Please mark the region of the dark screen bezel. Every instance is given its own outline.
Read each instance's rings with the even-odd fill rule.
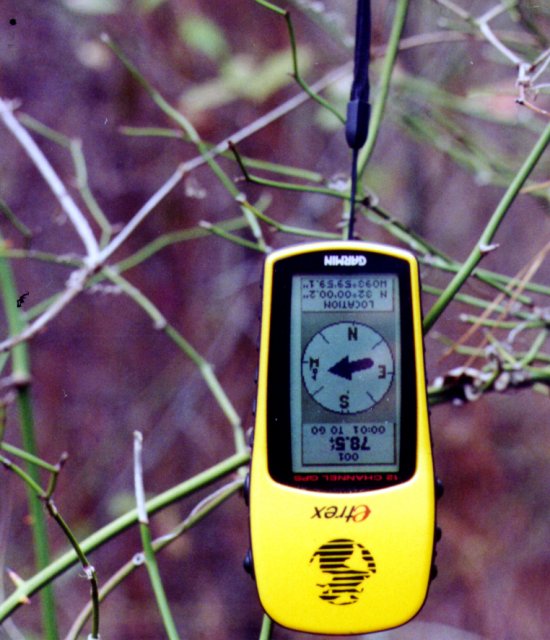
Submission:
[[[416,464],[417,421],[416,362],[414,343],[413,316],[410,267],[407,260],[384,254],[349,250],[320,250],[283,258],[275,262],[273,270],[272,296],[267,379],[267,456],[269,473],[276,482],[289,486],[315,491],[351,492],[395,485],[409,480],[414,473]],[[399,472],[393,473],[298,473],[292,472],[290,417],[290,335],[292,277],[298,275],[331,274],[336,275],[368,274],[397,274],[399,285],[401,320],[401,360],[402,364],[401,425],[401,438]],[[324,266],[324,256],[366,256],[367,262],[366,266]]]

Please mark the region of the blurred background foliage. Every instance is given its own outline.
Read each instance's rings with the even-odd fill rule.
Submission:
[[[262,253],[302,239],[297,229],[341,234],[350,158],[339,117],[305,96],[293,79],[291,44],[285,19],[254,1],[142,0],[4,0],[0,8],[0,97],[19,101],[18,114],[81,207],[96,211],[91,227],[104,248],[183,162],[193,162],[198,149],[102,38],[105,32],[165,100],[187,118],[206,145],[215,145],[258,126],[236,146],[252,174],[303,186],[298,190],[247,182],[231,153],[217,159],[232,189],[204,163],[181,178],[106,263],[144,296],[139,300],[117,282],[88,276],[86,289],[29,341],[32,398],[38,454],[52,463],[68,452],[55,495],[59,510],[80,541],[133,506],[132,432],[144,432],[144,476],[147,493],[158,494],[235,453],[234,425],[205,383],[205,374],[173,338],[182,335],[212,367],[245,431],[251,426]],[[550,164],[546,153],[507,212],[481,265],[488,277],[471,277],[426,337],[436,467],[447,489],[438,514],[445,535],[438,548],[439,576],[418,619],[396,634],[380,634],[380,638],[538,640],[547,634],[550,607],[548,386],[550,361],[547,336],[549,318]],[[411,2],[377,144],[362,179],[365,201],[356,230],[361,238],[412,246],[421,259],[426,312],[476,245],[503,194],[548,123],[550,9],[538,1],[418,0]],[[177,627],[184,638],[239,640],[259,637],[262,616],[253,584],[240,567],[248,542],[246,507],[235,496],[157,556]],[[66,214],[14,137],[0,128],[0,192],[2,255],[11,262],[18,294],[29,293],[20,310],[22,321],[32,322],[65,287],[72,270],[82,265],[82,242]],[[349,94],[355,4],[336,0],[279,2],[292,15],[301,78],[323,87],[323,96],[342,114]],[[28,503],[20,479],[1,471],[0,554],[3,596],[14,591],[8,568],[25,580],[36,573]],[[101,605],[101,637],[155,639],[165,636],[145,569],[138,569]],[[63,638],[90,595],[81,570],[75,567],[54,581],[58,635]],[[134,527],[90,554],[101,584],[142,547]],[[371,80],[377,86],[397,3],[383,0],[373,3],[374,29]],[[38,593],[0,627],[1,638],[43,638]],[[152,535],[161,536],[177,526],[210,490],[204,489],[152,518]],[[10,363],[4,362],[5,442],[21,447],[20,411],[11,399]],[[47,523],[53,557],[67,551],[67,540],[51,521]],[[136,301],[145,300],[165,318],[171,330]],[[272,636],[279,640],[307,637],[277,628]],[[1,321],[2,338],[9,336],[8,313]]]

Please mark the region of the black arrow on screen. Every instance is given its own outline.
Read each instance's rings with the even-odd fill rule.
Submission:
[[[350,361],[347,355],[329,369],[329,372],[337,376],[350,380],[352,379],[353,374],[370,368],[375,364],[371,358],[366,358]]]

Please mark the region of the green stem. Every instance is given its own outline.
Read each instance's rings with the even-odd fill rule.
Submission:
[[[211,366],[189,342],[170,324],[156,306],[138,289],[111,268],[105,267],[102,272],[108,278],[117,285],[149,315],[157,329],[164,331],[167,335],[197,367],[207,386],[232,427],[236,451],[243,452],[247,450],[245,439],[240,418],[216,376]]]
[[[266,8],[278,14],[278,15],[285,16],[287,11],[278,6],[266,0],[255,0],[256,2],[265,8]]]
[[[50,555],[46,519],[41,502],[34,492],[29,489],[28,494],[33,526],[33,536],[38,570],[46,567],[50,562]],[[23,448],[32,455],[36,457],[37,451],[34,428],[34,420],[29,387],[18,388],[17,398],[22,434]],[[58,637],[53,590],[49,589],[42,595],[43,617],[46,637],[53,640]],[[40,483],[39,471],[35,465],[28,464],[27,470],[29,475],[36,483]]]
[[[0,197],[0,211],[13,226],[17,231],[19,231],[26,240],[30,240],[32,237],[32,233],[28,227],[21,221],[19,219],[6,202]]]
[[[198,226],[164,234],[142,247],[128,257],[123,259],[112,267],[120,273],[126,271],[136,266],[167,246],[178,243],[207,237],[211,234],[205,229]],[[68,256],[60,256],[51,253],[35,250],[15,249],[0,245],[0,257],[19,259],[29,259],[41,261],[67,267],[79,268],[83,266],[82,260]],[[244,229],[250,225],[241,217],[236,217],[219,223],[217,227],[228,231]],[[27,310],[27,319],[38,315],[60,295],[56,294],[50,298],[46,299],[45,304],[40,303],[39,310],[35,314],[34,310]],[[93,285],[104,279],[100,274],[89,279],[87,286]]]
[[[30,381],[30,371],[28,347],[23,341],[11,349],[12,363],[12,377],[16,384],[17,403],[19,411],[22,445],[29,455],[37,457],[37,449],[34,428],[34,421],[29,387]],[[46,519],[40,500],[32,489],[27,484],[27,496],[32,523],[33,542],[37,569],[42,570],[50,564],[50,555]],[[9,328],[10,336],[18,335],[24,328],[24,323],[16,305],[18,296],[11,268],[7,260],[0,257],[0,287]],[[41,593],[41,605],[44,640],[55,640],[59,637],[56,613],[56,605],[52,588],[48,587]],[[39,468],[27,461],[27,473],[34,483],[40,485]]]
[[[134,436],[134,480],[136,503],[136,507],[138,514],[139,526],[146,567],[166,633],[170,640],[180,640],[168,602],[160,573],[153,546],[153,542],[149,525],[149,520],[145,503],[145,493],[143,479],[142,454],[142,444],[143,438],[141,432],[135,431]]]
[[[339,120],[341,124],[345,124],[345,117],[329,102],[313,91],[303,78],[300,72],[298,57],[298,51],[293,23],[290,11],[284,9],[272,3],[265,0],[256,0],[257,3],[285,18],[290,41],[293,67],[293,74],[297,83],[304,92],[312,99],[335,116]]]
[[[294,75],[296,81],[300,87],[309,97],[331,113],[337,118],[343,126],[345,123],[345,118],[330,102],[323,98],[313,91],[303,78],[299,70],[298,53],[294,28],[290,11],[285,11],[284,15],[287,25],[291,47]]]
[[[271,618],[266,614],[264,614],[262,622],[262,627],[260,633],[259,640],[271,640],[272,628],[273,624]]]
[[[153,541],[152,546],[155,553],[157,553],[173,542],[223,503],[236,492],[242,489],[242,479],[232,482],[208,497],[193,509],[190,515],[171,532]],[[134,571],[144,565],[139,553],[116,571],[103,585],[99,593],[99,601],[103,602],[108,596],[113,591]],[[91,604],[89,602],[80,613],[66,636],[65,640],[77,640],[79,634],[92,612]]]
[[[254,242],[240,237],[228,232],[219,226],[206,221],[201,221],[200,226],[209,233],[229,241],[239,246],[263,253],[266,253],[267,248],[264,242]],[[240,208],[244,210],[244,206]]]
[[[33,464],[51,473],[57,473],[57,467],[25,451],[6,442],[0,442],[0,449],[1,449],[10,454]]]
[[[14,464],[11,460],[0,455],[0,462],[4,467],[18,476],[35,495],[40,495],[42,491],[41,487],[22,469],[18,465]]]
[[[77,187],[88,209],[102,230],[102,244],[106,243],[112,234],[112,227],[95,199],[88,185],[88,176],[86,163],[84,155],[82,151],[82,144],[81,140],[70,138],[54,130],[26,114],[21,114],[19,119],[22,124],[29,129],[66,149],[70,152],[75,170],[76,176]]]
[[[296,235],[302,237],[310,237],[318,239],[336,239],[340,237],[339,234],[321,231],[312,230],[281,223],[265,214],[247,201],[243,200],[242,202],[242,206],[250,210],[251,213],[259,219],[275,229],[276,231],[287,234]]]
[[[497,206],[478,242],[464,263],[438,300],[434,304],[424,319],[424,332],[429,331],[462,286],[474,270],[486,253],[500,225],[519,192],[550,142],[550,123],[545,129]]]
[[[166,247],[176,243],[183,242],[209,236],[209,231],[198,226],[192,228],[168,233],[162,235],[141,248],[133,254],[117,263],[114,267],[119,274],[136,266],[149,258],[157,252]],[[249,225],[241,217],[239,217],[218,223],[217,227],[227,231],[238,230]],[[100,280],[102,276],[96,276],[90,281],[93,283]]]
[[[86,162],[82,149],[82,141],[74,139],[70,141],[70,151],[75,169],[76,177],[77,187],[89,211],[101,230],[100,247],[104,247],[111,238],[113,231],[112,226],[95,198],[89,186],[88,179],[88,174]]]
[[[301,168],[258,159],[247,156],[242,156],[249,167],[265,171],[319,183],[323,181],[323,176],[318,172]],[[141,137],[154,137],[175,138],[187,142],[191,142],[182,131],[168,128],[144,127],[133,127],[125,126],[120,128],[120,132],[128,136]],[[203,142],[210,152],[218,148],[218,155],[235,161],[234,155],[228,151],[219,151],[219,145],[215,145],[209,142],[203,141]]]
[[[92,638],[99,639],[99,613],[98,588],[95,570],[88,562],[80,548],[78,542],[70,529],[58,511],[51,496],[55,487],[57,477],[60,469],[60,465],[54,468],[47,493],[26,473],[26,472],[6,458],[0,455],[0,462],[8,469],[17,475],[25,483],[28,488],[37,497],[44,501],[48,512],[62,530],[77,554],[78,557],[91,584],[91,588],[93,609],[93,619]]]
[[[460,317],[461,321],[471,324],[474,324],[480,326],[506,330],[511,330],[521,326],[526,329],[543,328],[546,324],[545,320],[540,319],[527,322],[498,320],[487,318],[481,318],[478,316],[467,314],[462,314]]]
[[[70,528],[62,517],[54,503],[52,497],[45,499],[46,508],[51,516],[62,530],[75,552],[83,568],[86,577],[90,583],[90,588],[92,608],[92,623],[91,640],[99,640],[99,599],[98,595],[99,591],[97,577],[95,569],[89,562],[77,539]]]
[[[520,351],[515,353],[516,357],[519,358],[519,365],[524,366],[530,365],[534,361],[540,362],[546,365],[550,364],[550,355],[540,352],[541,345],[539,342],[540,338],[536,338],[528,352],[522,352]],[[439,335],[439,339],[445,346],[452,347],[457,354],[483,359],[485,359],[487,355],[484,347],[475,347],[464,345],[455,345],[454,341]],[[542,340],[546,340],[546,335],[544,335]],[[548,369],[545,366],[544,370]]]
[[[428,242],[410,229],[404,224],[391,216],[388,212],[384,210],[378,205],[367,205],[364,211],[364,215],[376,224],[382,226],[395,237],[404,242],[412,249],[417,252],[427,254],[431,257],[436,256],[446,259],[436,247]]]
[[[482,280],[494,288],[510,297],[516,295],[515,291],[520,289],[546,296],[550,296],[550,287],[545,285],[530,281],[526,282],[517,277],[511,277],[507,275],[483,269],[476,269],[475,274]],[[420,262],[440,270],[454,273],[458,272],[462,265],[447,258],[442,260],[431,256],[427,258],[420,257]],[[519,296],[517,300],[523,300]]]
[[[201,138],[199,134],[190,121],[177,109],[172,106],[162,95],[158,90],[154,88],[120,48],[109,36],[103,34],[102,39],[121,61],[132,76],[144,89],[164,114],[175,122],[184,132],[192,144],[194,144],[201,156],[226,190],[238,201],[239,191],[233,181],[225,172],[216,160],[217,150],[211,149]],[[243,214],[250,226],[252,234],[257,240],[262,250],[266,249],[261,236],[261,230],[255,219],[244,209]]]
[[[146,565],[157,603],[167,636],[171,640],[179,640],[179,637],[162,582],[158,566],[152,544],[152,539],[150,530],[148,524],[144,523],[140,523],[140,534],[146,562]]]
[[[189,120],[177,109],[172,106],[162,95],[159,91],[152,86],[139,70],[117,44],[107,35],[103,34],[101,38],[104,43],[112,50],[135,80],[140,84],[163,113],[180,127],[197,149],[209,166],[212,171],[231,195],[236,196],[238,191],[230,177],[223,171],[210,152],[207,145],[203,142],[198,133]]]
[[[171,488],[146,502],[147,512],[151,515],[168,506],[209,485],[241,467],[249,462],[249,455],[247,451],[234,455],[218,464]],[[24,580],[4,602],[0,604],[0,623],[21,606],[25,599],[42,589],[57,577],[66,571],[78,561],[78,557],[74,549],[67,552],[27,580]],[[100,529],[81,542],[80,547],[83,552],[87,554],[101,546],[137,523],[137,510],[133,509]]]
[[[548,329],[543,329],[536,337],[527,353],[523,354],[519,362],[521,367],[525,367],[529,365],[533,362],[539,359],[539,356],[542,355],[542,348],[546,341],[548,334]]]
[[[491,301],[483,299],[467,294],[458,293],[453,297],[454,301],[460,302],[473,307],[487,310],[489,309],[495,313],[506,313],[523,321],[529,321],[533,319],[533,314],[521,310],[509,309],[502,305],[496,305]],[[422,287],[423,292],[432,295],[440,297],[443,293],[442,289],[427,284],[423,284]]]
[[[286,190],[303,192],[320,194],[338,198],[342,200],[349,200],[350,196],[348,192],[334,189],[285,182],[266,179],[250,174],[242,158],[235,145],[230,142],[229,146],[233,153],[246,181],[255,184]]]
[[[58,475],[62,464],[56,466],[50,465],[52,475],[48,490],[44,491],[41,486],[22,469],[0,454],[0,463],[20,478],[31,492],[45,504],[49,514],[61,529],[76,553],[83,567],[86,576],[90,582],[91,589],[93,617],[92,633],[91,637],[95,640],[99,639],[99,606],[97,577],[94,567],[90,564],[82,551],[76,538],[56,507],[52,497]],[[38,459],[18,450],[20,457],[35,464]],[[42,467],[45,464],[40,461]]]
[[[377,205],[367,205],[363,212],[365,216],[376,224],[383,226],[387,231],[420,254],[419,261],[427,266],[456,274],[460,269],[462,265],[455,261],[396,219]],[[550,287],[532,282],[524,282],[518,278],[514,278],[477,267],[472,275],[502,293],[528,306],[532,304],[531,298],[525,295],[516,293],[518,288],[543,295],[550,296]]]
[[[372,109],[368,137],[365,145],[360,153],[358,171],[358,175],[362,176],[373,152],[380,130],[385,111],[389,93],[392,74],[397,56],[399,44],[406,20],[409,4],[409,0],[398,0],[389,40],[387,46],[381,73],[378,91]]]

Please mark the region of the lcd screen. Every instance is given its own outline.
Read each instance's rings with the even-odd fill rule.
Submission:
[[[360,472],[399,473],[401,418],[401,350],[399,292],[399,279],[394,273],[344,275],[293,275],[291,289],[290,349],[290,401],[292,468],[293,473]]]

